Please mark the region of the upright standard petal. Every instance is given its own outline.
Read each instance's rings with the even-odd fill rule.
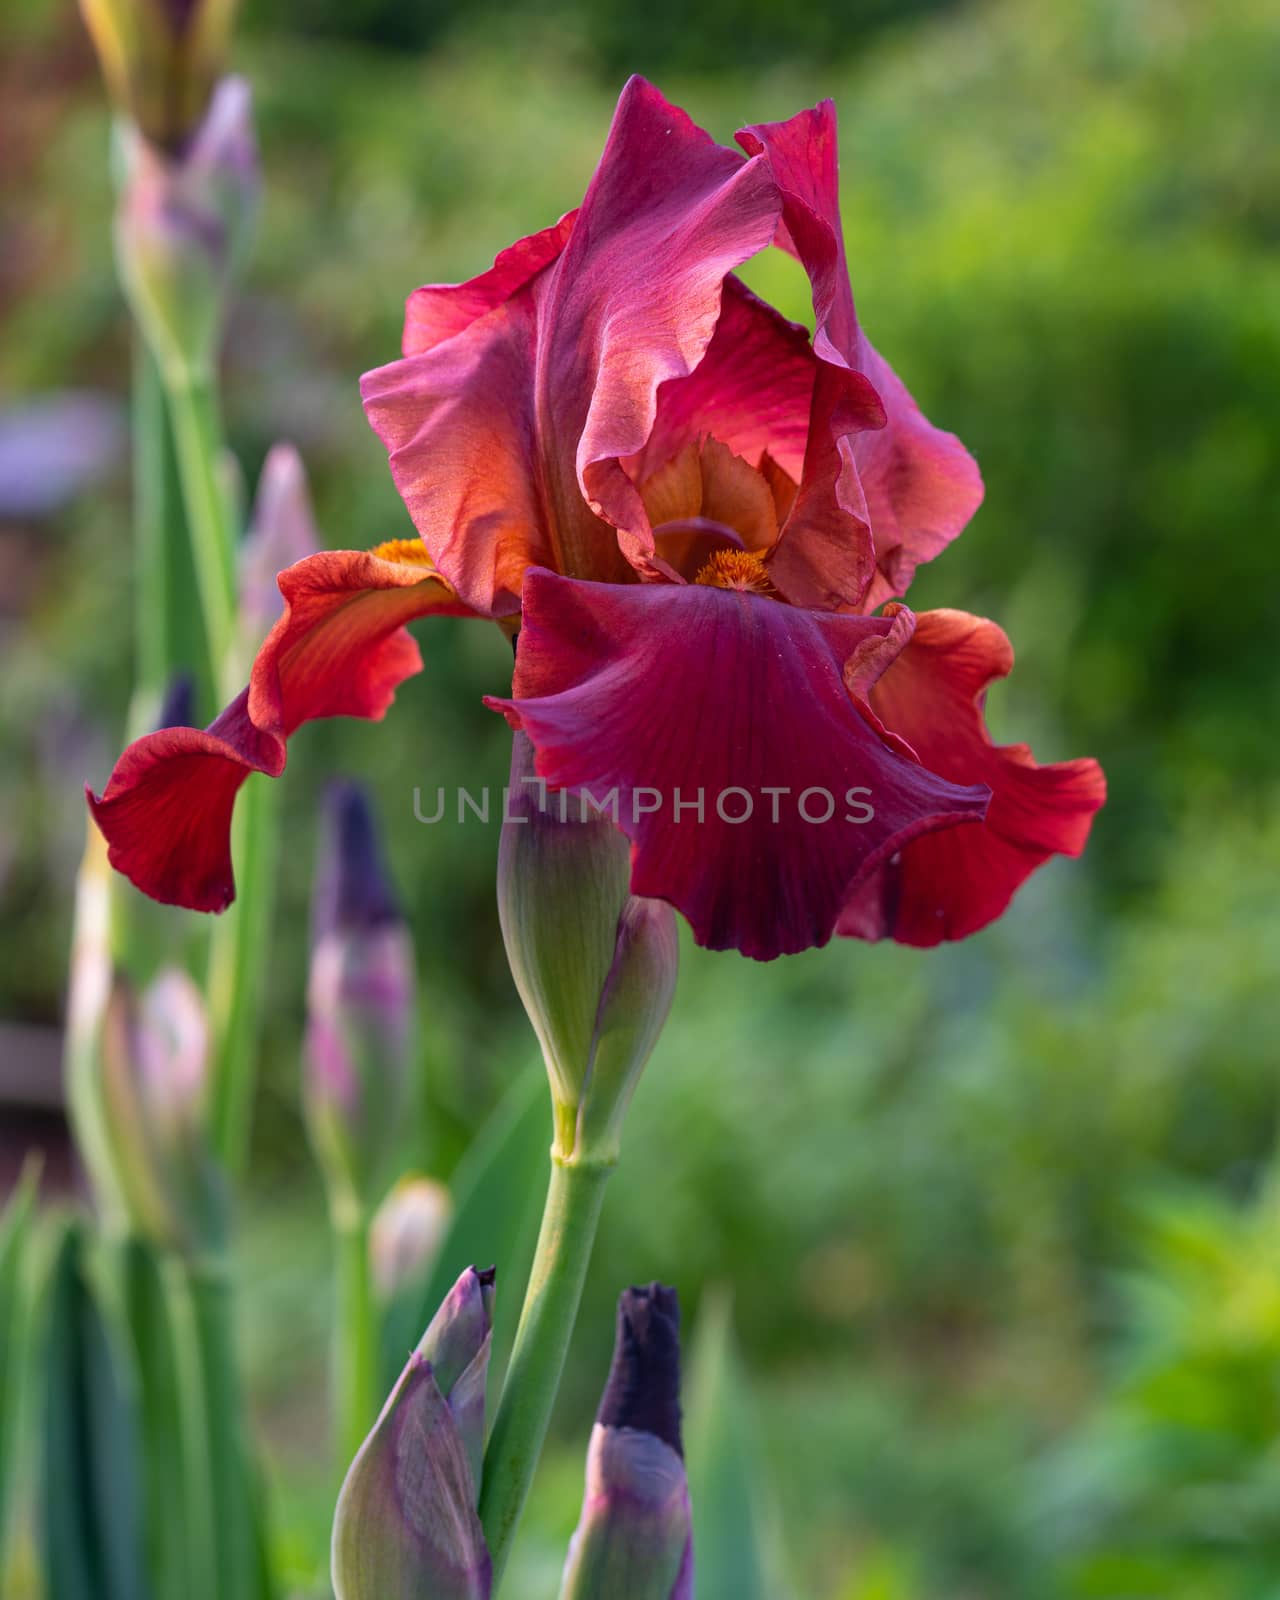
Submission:
[[[661,571],[643,503],[619,459],[640,452],[653,429],[658,388],[695,370],[715,332],[725,274],[769,243],[780,221],[780,198],[765,165],[720,146],[638,77],[623,91],[602,159],[579,212],[503,252],[489,271],[463,285],[420,289],[408,302],[404,359],[365,375],[362,387],[369,420],[388,449],[393,478],[443,575],[476,610],[495,617],[516,611],[524,568],[541,563],[570,575],[615,581],[629,578],[628,560],[649,576]]]
[[[368,419],[387,449],[393,480],[440,573],[462,599],[478,613],[499,618],[517,612],[523,574],[529,565],[554,561],[555,548],[541,491],[533,392],[538,327],[532,285],[527,283],[491,310],[418,353],[365,374],[360,387]]]
[[[576,212],[568,212],[552,226],[524,238],[499,253],[492,268],[463,284],[427,285],[415,290],[407,300],[402,349],[404,357],[422,354],[471,326],[474,322],[511,299],[559,256],[575,222]]]
[[[546,280],[537,379],[537,413],[552,506],[564,547],[561,569],[570,575],[594,577],[589,554],[602,535],[577,509],[582,500],[616,529],[623,552],[643,573],[651,568],[653,543],[643,505],[620,460],[641,451],[654,427],[660,384],[692,373],[707,352],[719,318],[724,280],[731,270],[769,244],[780,219],[780,197],[764,163],[718,145],[650,84],[634,76],[623,90],[603,154],[563,253]]]
[[[367,552],[327,552],[309,558],[279,574],[284,609],[255,660],[249,686],[207,729],[168,728],[136,740],[119,758],[101,798],[88,791],[90,811],[108,843],[110,864],[155,900],[202,911],[222,911],[235,896],[229,828],[236,794],[251,771],[277,776],[285,769],[287,739],[307,720],[340,715],[381,719],[401,682],[422,667],[419,649],[403,624],[427,614],[473,614],[426,563],[416,541]]]
[[[983,826],[916,839],[862,880],[846,903],[836,930],[843,935],[926,946],[966,937],[1001,915],[1020,884],[1053,854],[1080,855],[1106,792],[1104,775],[1096,762],[1087,758],[1038,767],[1026,745],[994,746],[987,732],[982,711],[987,687],[1010,671],[1014,653],[998,625],[956,610],[919,614],[911,640],[870,690],[870,704],[889,730],[908,741],[928,768],[957,783],[984,783],[991,789],[991,803]]]
[[[612,586],[574,581],[536,570],[527,577],[513,697],[489,702],[533,740],[538,774],[554,788],[579,791],[598,807],[609,806],[632,842],[632,892],[670,901],[688,918],[700,943],[765,959],[826,943],[853,885],[910,840],[931,829],[979,820],[986,810],[987,790],[943,781],[882,739],[871,711],[846,683],[846,664],[858,666],[857,688],[883,670],[902,636],[901,620],[805,612],[756,594],[697,585]]]
[[[861,374],[878,392],[888,418],[883,428],[859,429],[850,438],[875,542],[877,572],[864,602],[866,610],[905,590],[918,563],[931,559],[963,529],[982,500],[982,483],[976,464],[957,438],[930,425],[888,364],[876,352],[858,325],[847,266],[840,215],[836,115],[832,102],[826,101],[784,122],[751,126],[738,132],[739,144],[751,155],[766,158],[783,197],[784,225],[776,242],[797,256],[810,276],[816,320],[815,351],[824,362]]]
[[[859,607],[877,569],[870,517],[855,458],[854,439],[867,429],[882,429],[887,418],[879,395],[863,375],[818,359],[807,330],[786,320],[732,277],[726,281],[720,318],[706,356],[690,376],[661,386],[655,425],[643,451],[626,465],[638,483],[697,441],[711,437],[754,466],[783,472],[792,484],[780,535],[769,555],[770,574],[778,589],[795,603],[829,609]]]

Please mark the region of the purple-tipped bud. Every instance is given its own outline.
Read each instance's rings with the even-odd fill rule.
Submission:
[[[467,1455],[478,1492],[484,1441],[484,1421],[487,1376],[492,1340],[492,1312],[496,1269],[477,1270],[472,1266],[460,1276],[418,1344],[418,1353],[430,1361],[439,1386],[448,1401]]]
[[[483,1431],[484,1386],[491,1341],[493,1274],[470,1268],[459,1279],[408,1362],[377,1423],[352,1463],[339,1497],[332,1539],[332,1579],[337,1600],[486,1600],[491,1590],[491,1564],[476,1510],[479,1486],[478,1463]]]
[[[691,1600],[693,1592],[692,1525],[681,1438],[678,1301],[674,1290],[655,1284],[626,1291],[620,1298],[613,1364],[589,1445],[583,1511],[570,1548],[560,1600]]]
[[[674,915],[666,903],[634,897],[629,891],[630,845],[604,806],[585,796],[550,791],[535,772],[532,745],[525,734],[514,735],[511,774],[499,857],[498,898],[501,924],[513,978],[541,1045],[550,1081],[556,1121],[556,1155],[562,1160],[615,1161],[625,1109],[669,1012],[677,976],[678,944]]]
[[[451,1218],[452,1202],[446,1186],[426,1176],[409,1176],[400,1180],[381,1203],[373,1219],[370,1241],[375,1288],[383,1303],[416,1293],[424,1287],[435,1262]]]
[[[241,619],[248,643],[255,649],[283,610],[283,600],[276,581],[279,572],[314,553],[322,546],[314,519],[304,466],[297,450],[288,443],[276,443],[268,453],[261,472],[249,530],[240,550],[239,565]]]
[[[372,813],[363,791],[355,784],[334,784],[326,794],[313,907],[313,936],[305,1049],[304,1102],[312,1139],[327,1178],[332,1204],[366,1212],[378,1202],[400,1136],[408,1092],[414,1016],[414,966],[412,944],[383,867]]]
[[[221,74],[236,0],[80,0],[82,14],[99,56],[106,81],[119,110],[155,145],[177,152],[204,115],[214,83]]]
[[[194,719],[195,685],[193,674],[183,671],[171,679],[166,690],[155,725],[157,731],[172,728],[197,726]]]
[[[171,157],[130,128],[122,129],[120,147],[123,181],[115,228],[116,250],[121,276],[133,310],[157,359],[175,383],[208,373],[213,365],[233,275],[247,242],[260,184],[249,87],[241,78],[227,78],[218,84],[201,125],[182,154]]]

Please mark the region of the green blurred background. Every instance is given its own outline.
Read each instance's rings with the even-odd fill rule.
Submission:
[[[846,231],[861,319],[932,417],[962,435],[982,463],[988,499],[969,531],[921,577],[911,599],[993,615],[1013,637],[1019,665],[989,706],[996,737],[1031,740],[1040,759],[1096,754],[1112,787],[1085,860],[1044,869],[1001,923],[962,946],[926,953],[845,943],[765,968],[687,948],[674,1016],[638,1095],[513,1593],[549,1597],[577,1507],[584,1435],[609,1351],[612,1300],[623,1283],[659,1276],[679,1286],[691,1323],[710,1288],[730,1289],[772,1501],[767,1520],[791,1595],[845,1600],[1086,1596],[1264,1600],[1280,1595],[1280,1213],[1274,1178],[1280,1027],[1280,588],[1275,550],[1280,492],[1280,7],[1268,0],[998,0],[988,4],[567,0],[556,10],[450,0],[248,0],[235,62],[254,82],[267,187],[259,237],[225,360],[231,438],[251,479],[274,438],[293,439],[307,459],[326,542],[362,546],[411,531],[357,400],[358,373],[396,354],[403,297],[418,282],[466,277],[578,200],[623,77],[644,70],[718,136],[832,94],[841,110]],[[117,452],[129,339],[110,264],[104,97],[73,7],[30,0],[0,22],[0,393],[6,427],[37,400],[83,390],[113,466],[70,499],[5,503],[0,531],[0,1038],[10,1084],[19,1044],[56,1039],[82,821],[79,783],[103,780],[118,746],[130,680],[128,482]],[[491,831],[414,824],[412,785],[502,783],[508,740],[479,697],[502,688],[509,658],[498,632],[444,622],[424,631],[428,671],[405,687],[386,725],[321,724],[299,741],[285,782],[288,836],[251,1204],[243,1246],[245,1346],[278,1496],[277,1532],[300,1593],[321,1593],[330,1488],[322,1469],[327,1240],[295,1095],[315,799],[328,772],[359,773],[374,789],[421,953],[426,1094],[411,1159],[444,1177],[532,1052],[497,937]],[[790,316],[809,316],[799,269],[771,255],[747,275]],[[57,1129],[10,1090],[10,1124],[52,1143]]]

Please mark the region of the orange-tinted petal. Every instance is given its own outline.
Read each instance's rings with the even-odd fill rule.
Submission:
[[[255,659],[249,686],[207,729],[168,728],[136,740],[120,757],[101,797],[88,794],[91,811],[108,844],[110,863],[152,898],[196,910],[221,912],[235,896],[229,831],[235,796],[251,771],[278,776],[285,766],[287,738],[306,720],[341,715],[381,719],[392,701],[398,684],[422,667],[418,647],[403,625],[426,614],[472,615],[424,560],[417,545],[384,547],[388,555],[340,550],[311,556],[279,574],[284,610]]]

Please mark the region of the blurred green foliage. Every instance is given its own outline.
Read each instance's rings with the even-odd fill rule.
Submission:
[[[603,1229],[553,1451],[533,1502],[519,1593],[549,1595],[580,1500],[585,1427],[608,1361],[611,1307],[620,1284],[658,1276],[679,1285],[694,1324],[702,1285],[730,1283],[796,1594],[851,1600],[1116,1597],[1265,1600],[1280,1552],[1274,1509],[1280,1264],[1272,1195],[1280,1006],[1280,687],[1274,530],[1280,495],[1280,156],[1271,130],[1280,93],[1280,14],[1269,0],[994,0],[873,28],[888,10],[571,8],[532,15],[494,2],[480,11],[251,6],[239,60],[256,84],[267,184],[261,236],[227,356],[228,404],[236,449],[251,470],[279,435],[303,449],[328,542],[366,545],[409,529],[356,396],[357,373],[396,354],[403,295],[419,281],[463,277],[576,201],[594,163],[622,72],[644,67],[719,136],[832,93],[842,113],[846,230],[863,322],[929,412],[972,445],[989,484],[986,506],[911,597],[994,615],[1014,638],[1019,665],[989,707],[996,736],[1031,740],[1040,758],[1098,754],[1113,793],[1083,862],[1050,865],[999,925],[963,946],[928,953],[845,945],[760,969],[688,948],[674,1019],[640,1089]],[[325,1333],[321,1207],[305,1163],[295,1092],[314,802],[321,773],[359,771],[377,792],[423,960],[426,1098],[414,1160],[444,1174],[531,1053],[497,938],[491,831],[414,825],[411,788],[504,782],[506,733],[478,696],[502,687],[510,656],[498,633],[449,621],[422,630],[427,665],[382,727],[326,724],[299,741],[283,791],[292,854],[282,890],[245,1300],[262,1417],[278,1463],[281,1541],[301,1586],[322,1570],[328,1485],[314,1468]],[[126,486],[121,479],[48,522],[5,530],[0,798],[17,844],[0,853],[0,1013],[57,1017],[81,820],[78,781],[105,777],[123,719],[130,663],[117,620],[128,602]],[[14,20],[4,80],[6,131],[0,389],[9,397],[75,385],[124,391],[126,341],[107,250],[106,115],[72,16],[47,2]],[[771,253],[748,276],[791,316],[808,314],[794,264]]]

